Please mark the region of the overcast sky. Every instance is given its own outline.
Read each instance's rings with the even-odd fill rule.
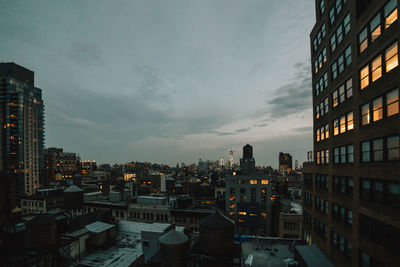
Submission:
[[[230,148],[235,151],[235,160],[240,159],[242,146],[248,143],[253,145],[257,165],[278,165],[278,152],[290,152],[301,163],[306,160],[306,151],[312,150],[312,114],[309,34],[315,21],[314,0],[183,0],[179,1],[161,0],[124,1],[94,0],[49,1],[0,0],[0,61],[14,62],[34,71],[36,86],[42,89],[45,108],[45,147],[62,147],[66,151],[79,153],[83,159],[94,159],[100,162],[119,163],[131,161],[149,161],[174,165],[178,162],[197,162],[199,158],[216,160],[223,156],[227,161]]]

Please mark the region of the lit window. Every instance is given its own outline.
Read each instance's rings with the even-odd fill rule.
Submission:
[[[386,105],[387,117],[394,115],[399,113],[399,100],[398,89],[396,89],[386,94]]]
[[[399,136],[393,136],[387,138],[387,146],[388,160],[399,160],[400,158],[400,149],[399,140]]]
[[[373,100],[373,121],[377,121],[382,119],[383,117],[382,97],[376,98],[378,99]]]
[[[394,44],[386,50],[385,55],[386,68],[386,72],[390,72],[393,69],[398,66],[398,44],[396,43]]]
[[[250,179],[250,184],[257,184],[257,180],[253,179],[251,181]]]
[[[338,135],[339,133],[339,119],[335,119],[333,124],[334,126],[334,136]]]
[[[323,62],[326,63],[327,61],[327,51],[326,47],[325,47],[322,52]]]
[[[381,13],[378,13],[375,17],[375,18],[371,20],[370,24],[371,42],[375,41],[380,35],[381,34],[381,30],[380,19]]]
[[[379,56],[373,60],[372,63],[371,69],[372,71],[372,82],[376,81],[378,79],[382,76],[382,66],[381,68],[382,61],[381,56]]]
[[[369,84],[369,67],[368,65],[364,67],[360,72],[361,89],[361,90],[368,86]]]
[[[329,137],[329,124],[326,124],[325,129],[325,138],[328,139]]]
[[[332,98],[333,96],[333,107],[336,107],[338,104],[338,90],[335,90],[333,93]]]
[[[346,117],[344,116],[343,115],[340,119],[340,133],[342,133],[346,132]]]
[[[317,154],[317,158],[316,156],[317,161],[317,165],[321,164],[320,163],[320,153],[318,150]]]
[[[353,116],[353,112],[351,112],[347,114],[347,130],[350,130],[354,129]]]
[[[361,54],[368,46],[368,33],[367,26],[359,35],[359,48]]]
[[[261,179],[261,184],[268,184],[269,181],[267,179],[263,179],[262,181]]]
[[[369,104],[366,104],[361,107],[361,121],[362,125],[366,125],[370,123],[370,113]]]
[[[320,139],[321,141],[324,140],[324,127],[321,128],[317,130],[321,131],[320,132]]]
[[[242,216],[246,215],[246,212],[238,212],[238,215],[242,215]]]
[[[324,114],[327,114],[329,110],[329,105],[328,98],[325,98],[324,101]]]
[[[398,16],[397,11],[397,0],[390,0],[386,5],[384,9],[385,23],[385,29],[389,28],[397,19]]]

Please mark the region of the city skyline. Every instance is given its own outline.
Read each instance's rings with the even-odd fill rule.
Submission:
[[[312,148],[312,126],[310,56],[308,34],[315,20],[313,1],[288,1],[278,5],[278,1],[255,1],[249,4],[235,1],[216,3],[210,1],[200,3],[172,2],[168,4],[136,2],[127,3],[87,2],[78,4],[54,1],[29,3],[0,1],[3,14],[0,21],[4,26],[4,41],[0,45],[0,61],[13,62],[35,71],[36,85],[44,90],[46,147],[60,147],[80,154],[83,159],[94,159],[99,162],[118,163],[133,161],[150,161],[173,165],[177,162],[195,162],[199,159],[218,159],[223,156],[227,159],[230,148],[237,154],[245,143],[251,143],[255,148],[256,164],[278,167],[278,152],[288,152],[301,162],[306,161],[306,152]]]

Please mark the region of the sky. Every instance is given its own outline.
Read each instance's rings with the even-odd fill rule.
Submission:
[[[242,147],[248,143],[253,145],[257,165],[278,167],[278,152],[288,152],[301,164],[307,158],[307,151],[312,150],[312,97],[309,35],[315,21],[314,0],[180,0],[124,0],[44,1],[0,0],[0,61],[17,63],[35,72],[35,86],[41,88],[45,107],[45,147],[62,147],[65,151],[78,153],[83,160],[95,160],[101,163],[120,163],[134,161],[148,161],[173,165],[179,162],[197,162],[199,158],[213,160],[223,157],[227,160],[231,148],[237,161],[242,155]]]

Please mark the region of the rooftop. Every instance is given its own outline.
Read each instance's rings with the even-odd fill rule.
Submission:
[[[242,242],[242,248],[244,261],[250,261],[252,262],[251,266],[254,267],[286,267],[285,261],[295,256],[294,251],[295,250],[288,248],[293,245],[295,241],[290,239],[279,238],[263,237],[252,237],[246,241]],[[324,266],[323,264],[318,266]]]
[[[86,225],[85,228],[90,232],[96,233],[100,233],[112,228],[115,227],[114,225],[101,222],[102,221],[96,221],[96,222]]]
[[[311,245],[296,246],[296,249],[302,258],[309,267],[316,267],[320,266],[329,267],[333,267],[335,266],[321,251],[315,244]]]

